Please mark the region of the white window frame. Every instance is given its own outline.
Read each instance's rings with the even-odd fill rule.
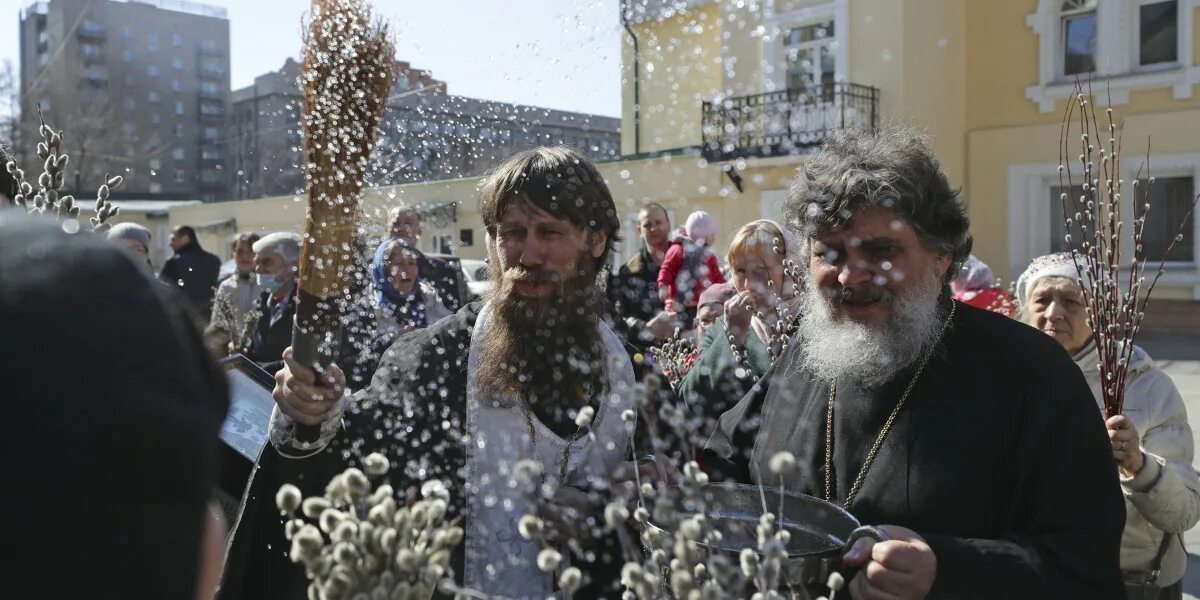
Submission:
[[[1008,166],[1008,240],[1010,273],[1014,279],[1026,268],[1032,259],[1048,253],[1050,249],[1050,225],[1044,218],[1046,210],[1041,202],[1050,201],[1050,189],[1060,184],[1056,163],[1027,163]],[[1200,153],[1156,154],[1150,157],[1151,174],[1156,178],[1189,176],[1193,178],[1193,193],[1200,193]],[[1194,299],[1200,300],[1200,262],[1171,261],[1164,264],[1164,273],[1159,281],[1159,285],[1192,287]],[[1124,184],[1121,189],[1123,201],[1122,211],[1127,221],[1132,221],[1134,194],[1132,183],[1143,160],[1139,156],[1122,164]],[[1200,257],[1200,216],[1192,215],[1192,242],[1196,245],[1193,256]],[[1125,260],[1132,256],[1131,239],[1127,234],[1122,241],[1122,254]],[[1147,262],[1148,271],[1156,269],[1158,265]],[[1076,184],[1080,183],[1080,174],[1073,175]]]
[[[762,93],[785,90],[787,86],[786,50],[783,45],[783,36],[794,28],[829,21],[834,21],[835,65],[835,82],[848,82],[849,57],[849,29],[850,23],[849,0],[830,0],[825,3],[785,12],[775,12],[775,0],[765,0],[762,9],[762,20],[765,33],[762,37]]]
[[[1177,62],[1140,66],[1140,32],[1139,7],[1157,0],[1097,0],[1097,33],[1096,72],[1090,76],[1102,85],[1105,96],[1111,93],[1111,104],[1116,105],[1128,104],[1131,91],[1171,86],[1175,100],[1191,99],[1194,85],[1200,84],[1200,67],[1193,63],[1194,15],[1200,4],[1200,0],[1178,0],[1178,39]],[[1069,97],[1073,93],[1075,77],[1063,77],[1061,0],[1038,0],[1037,9],[1026,16],[1026,25],[1039,37],[1039,82],[1026,88],[1026,98],[1038,104],[1042,113],[1054,112],[1056,101]],[[1088,79],[1081,74],[1080,80]]]

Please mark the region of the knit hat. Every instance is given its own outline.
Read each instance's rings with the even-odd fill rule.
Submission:
[[[55,219],[30,217],[0,212],[0,379],[5,382],[5,405],[21,421],[0,435],[0,454],[9,491],[0,501],[0,508],[7,517],[3,540],[15,550],[6,563],[5,596],[61,598],[195,598],[207,504],[218,481],[220,441],[217,435],[228,405],[227,381],[206,351],[176,288],[155,282],[124,250],[98,236],[83,233],[67,235]],[[55,565],[63,566],[62,576],[34,576]]]
[[[695,211],[687,217],[684,228],[688,237],[694,241],[699,241],[704,239],[711,235],[717,234],[718,228],[716,221],[710,214],[704,211]]]
[[[124,222],[112,226],[107,233],[107,239],[112,240],[125,239],[139,242],[148,249],[150,247],[151,233],[148,229],[138,224],[129,222]]]
[[[1086,286],[1090,279],[1085,272],[1082,276],[1077,269],[1075,260],[1079,261],[1080,268],[1084,266],[1082,258],[1077,256],[1073,261],[1071,254],[1066,252],[1060,252],[1035,258],[1020,276],[1016,284],[1017,302],[1022,306],[1028,303],[1029,295],[1038,281],[1044,278],[1053,276],[1064,277],[1074,281],[1083,280]]]
[[[995,286],[995,278],[989,266],[972,254],[968,258],[964,264],[957,278],[952,282],[952,286],[963,291],[988,289]]]
[[[700,294],[697,307],[701,307],[708,304],[715,303],[723,304],[737,293],[737,291],[733,284],[728,282],[711,285]]]

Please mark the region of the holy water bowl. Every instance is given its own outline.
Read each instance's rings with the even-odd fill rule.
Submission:
[[[764,497],[767,510],[775,514],[776,522],[790,533],[785,567],[788,583],[797,586],[823,585],[831,573],[840,569],[842,554],[858,539],[866,537],[881,541],[887,537],[876,528],[862,525],[846,510],[829,502],[803,494],[787,492],[734,483],[714,483],[706,486],[701,493],[705,502],[704,516],[708,526],[722,534],[722,542],[716,546],[700,543],[707,551],[727,553],[734,557],[746,548],[757,549],[757,524],[763,513]]]

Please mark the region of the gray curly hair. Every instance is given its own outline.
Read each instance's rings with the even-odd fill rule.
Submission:
[[[927,248],[952,256],[952,262],[943,279],[946,284],[953,280],[970,254],[972,243],[966,211],[959,198],[959,190],[951,188],[931,148],[928,136],[909,126],[890,125],[875,129],[841,129],[831,131],[818,153],[810,157],[798,170],[783,209],[788,222],[809,239],[841,228],[858,210],[869,207],[882,207],[904,217]]]

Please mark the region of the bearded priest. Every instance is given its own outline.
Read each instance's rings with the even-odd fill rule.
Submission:
[[[779,486],[766,464],[780,451],[792,452],[798,465],[783,486],[842,505],[864,523],[877,525],[883,541],[861,540],[843,557],[847,565],[861,567],[848,586],[855,598],[1123,598],[1118,555],[1124,517],[1123,502],[1105,431],[1085,379],[1062,348],[1037,331],[1005,317],[950,300],[949,284],[971,251],[966,212],[923,135],[908,128],[891,126],[875,130],[843,130],[832,133],[821,149],[798,170],[786,207],[789,222],[807,242],[808,271],[796,339],[750,394],[724,415],[708,446],[708,465],[747,481]]]

